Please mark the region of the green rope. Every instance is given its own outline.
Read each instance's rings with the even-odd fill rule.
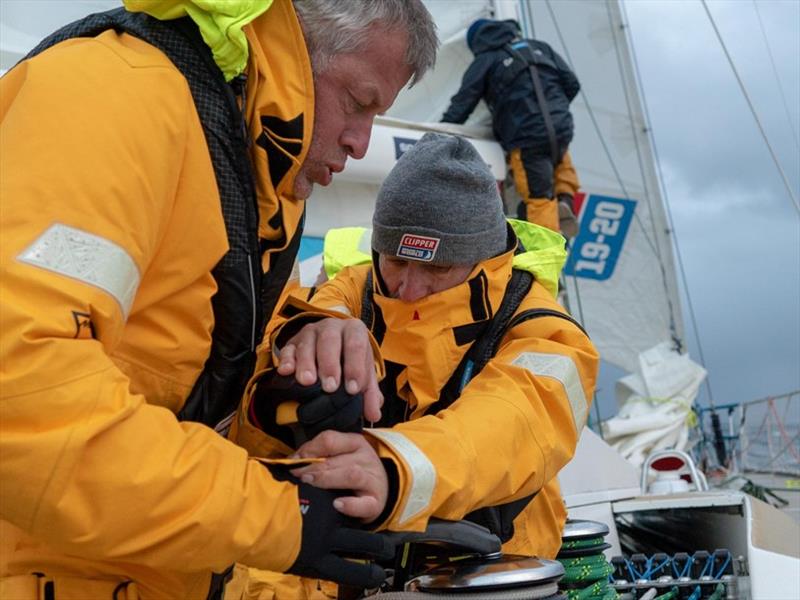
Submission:
[[[572,589],[565,590],[569,600],[616,600],[618,596],[614,588],[609,585],[609,577],[615,569],[606,561],[604,554],[597,554],[588,556],[558,559],[565,569],[565,574],[561,581],[562,584],[573,584]],[[584,587],[576,587],[580,584]]]
[[[613,573],[613,568],[606,560],[603,554],[572,558],[562,558],[558,560],[564,565],[565,573],[564,579],[569,582],[589,582],[606,577]]]
[[[720,600],[723,596],[725,592],[725,587],[722,583],[718,583],[713,593],[709,596],[707,600]]]
[[[657,596],[652,600],[671,600],[677,597],[679,593],[679,589],[677,586],[673,586],[667,593]]]
[[[561,550],[571,550],[584,548],[589,547],[597,546],[603,543],[603,537],[597,537],[599,538],[594,538],[582,540],[564,541]]]

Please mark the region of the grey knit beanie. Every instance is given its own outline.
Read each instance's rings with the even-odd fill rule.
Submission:
[[[507,247],[507,226],[496,182],[489,168],[472,145],[461,137],[427,132],[414,146],[403,154],[386,178],[378,193],[373,220],[372,247],[377,253],[441,265],[462,265],[473,264],[502,253]]]

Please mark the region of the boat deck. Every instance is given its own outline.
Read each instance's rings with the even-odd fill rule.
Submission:
[[[756,484],[770,489],[778,496],[789,502],[786,506],[780,507],[782,511],[800,523],[800,478],[785,475],[781,475],[769,473],[758,473],[748,472],[744,475]]]

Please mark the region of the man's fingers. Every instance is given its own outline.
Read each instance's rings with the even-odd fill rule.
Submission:
[[[379,387],[374,371],[370,382],[363,394],[364,406],[364,417],[368,422],[373,423],[380,421],[381,417],[381,409],[384,399]]]
[[[316,357],[320,381],[323,390],[329,393],[336,391],[339,387],[341,379],[342,345],[342,331],[345,321],[334,319],[328,319],[318,324],[316,347]]]
[[[297,381],[302,385],[312,385],[317,381],[316,354],[317,335],[315,328],[307,326],[289,340],[284,348],[288,346],[294,346],[294,354],[295,366],[294,371]],[[283,348],[281,351],[281,359],[283,352]]]
[[[364,416],[371,422],[379,421],[382,397],[378,388],[373,355],[367,328],[360,320],[328,318],[306,326],[293,336],[281,350],[278,372],[283,375],[294,374],[299,383],[306,386],[314,384],[319,379],[322,389],[329,394],[339,389],[343,379],[346,391],[352,395],[362,393],[365,397]]]
[[[365,391],[370,381],[370,373],[374,371],[372,351],[366,326],[361,321],[353,319],[345,321],[346,325],[342,332],[342,351],[344,367],[345,388],[348,393],[353,394]]]
[[[336,499],[334,506],[336,510],[345,515],[363,520],[365,522],[370,522],[376,519],[381,513],[381,505],[375,497],[371,496],[344,496]]]
[[[289,375],[295,372],[295,345],[290,343],[285,345],[280,351],[279,359],[278,372],[282,375]]]
[[[345,388],[350,395],[360,392],[364,395],[364,415],[368,422],[376,422],[380,420],[383,397],[378,385],[373,356],[366,327],[361,321],[355,321],[345,332],[343,349],[345,358],[344,367]]]
[[[333,457],[340,454],[353,452],[362,447],[369,445],[364,438],[360,434],[350,433],[344,433],[331,430],[327,430],[318,435],[298,448],[297,455],[302,458],[329,457]]]
[[[378,484],[374,476],[366,472],[361,465],[352,463],[341,465],[328,465],[334,459],[329,459],[323,467],[317,468],[307,467],[304,473],[300,477],[302,481],[324,489],[346,489],[353,490],[357,495],[366,494],[378,496],[379,492]]]
[[[324,462],[307,464],[291,470],[291,474],[305,482],[324,489],[349,489],[360,488],[368,485],[368,478],[365,471],[370,467],[369,462],[359,458],[359,453],[350,453],[326,458]]]

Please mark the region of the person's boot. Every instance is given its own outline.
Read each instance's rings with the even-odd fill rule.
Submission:
[[[558,194],[558,214],[560,233],[568,240],[576,236],[579,230],[579,224],[573,208],[573,198],[568,194]]]
[[[559,212],[556,200],[547,198],[528,198],[524,200],[526,208],[526,220],[535,224],[546,227],[556,232],[559,232]]]

